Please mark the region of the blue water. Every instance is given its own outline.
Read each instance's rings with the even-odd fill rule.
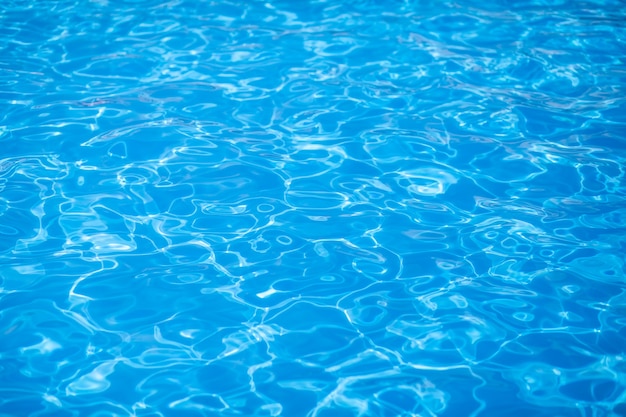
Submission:
[[[461,1],[373,0],[327,1],[5,0],[0,4],[0,416],[138,416],[142,417],[249,416],[414,416],[626,416],[626,5],[625,1]]]

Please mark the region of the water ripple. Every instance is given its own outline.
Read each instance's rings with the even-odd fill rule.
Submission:
[[[326,1],[156,1],[63,0],[43,8],[24,1],[6,1],[0,7],[0,340],[0,415],[309,416],[432,416],[524,414],[542,416],[623,415],[626,409],[625,322],[626,85],[624,3],[618,0],[571,3],[561,1],[475,2],[353,1],[334,5]]]

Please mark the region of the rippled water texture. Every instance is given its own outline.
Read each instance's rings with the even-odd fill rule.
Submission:
[[[626,410],[626,3],[622,1],[418,1],[370,0],[330,1],[4,0],[0,6],[0,416],[138,416],[142,417],[247,416],[403,416],[625,416]]]

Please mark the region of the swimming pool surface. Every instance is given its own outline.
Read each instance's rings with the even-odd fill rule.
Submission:
[[[626,416],[626,1],[530,1],[266,0],[262,1],[136,0],[4,0],[0,5],[0,416],[102,416],[175,417],[228,416],[381,417],[438,416],[576,417]]]

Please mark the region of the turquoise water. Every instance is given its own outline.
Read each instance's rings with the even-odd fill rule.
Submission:
[[[13,0],[0,3],[0,416],[305,416],[310,417],[393,416],[626,416],[626,3],[622,1],[287,1]]]

